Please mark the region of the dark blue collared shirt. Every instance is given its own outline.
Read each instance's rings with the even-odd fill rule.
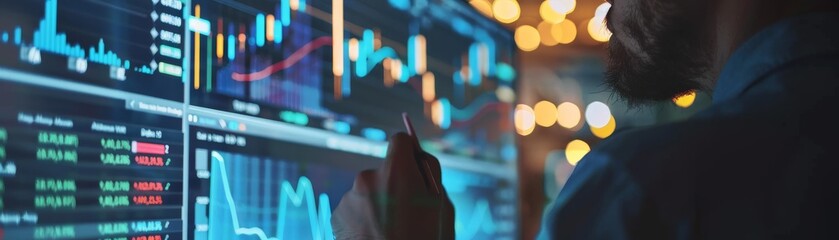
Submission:
[[[724,67],[715,87],[712,106],[686,121],[632,130],[617,134],[599,145],[581,161],[545,215],[540,239],[839,239],[839,30],[839,13],[822,13],[790,18],[771,25],[746,41],[734,52]]]

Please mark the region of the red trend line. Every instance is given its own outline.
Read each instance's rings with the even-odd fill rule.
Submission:
[[[315,50],[328,45],[332,45],[332,36],[322,36],[306,44],[283,60],[275,63],[259,71],[250,73],[233,73],[231,77],[235,80],[244,82],[260,80],[265,78],[277,72],[292,66],[301,60],[301,59]]]

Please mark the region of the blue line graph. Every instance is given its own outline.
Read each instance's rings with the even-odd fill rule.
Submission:
[[[289,214],[294,214],[298,208],[306,207],[303,216],[308,219],[310,239],[334,239],[330,222],[331,216],[331,209],[328,194],[319,194],[318,205],[316,210],[314,192],[311,181],[305,175],[299,178],[296,189],[287,181],[282,181],[279,191],[280,205],[277,209],[277,227],[276,236],[271,237],[266,229],[271,226],[246,227],[241,224],[239,207],[242,203],[237,203],[233,195],[233,191],[245,191],[231,189],[227,166],[224,158],[220,153],[213,151],[211,155],[213,162],[211,173],[216,176],[211,177],[211,191],[210,196],[211,202],[223,199],[224,204],[211,204],[209,224],[209,239],[235,239],[241,236],[255,236],[262,240],[280,240],[290,233],[300,233],[287,230],[286,221],[290,218]],[[305,237],[293,236],[293,239],[304,239]],[[230,219],[221,219],[228,215]],[[240,178],[233,181],[242,181]],[[255,192],[250,195],[257,195]],[[293,206],[288,206],[289,202]],[[233,234],[229,234],[231,229]],[[254,164],[258,169],[258,165]],[[229,225],[225,224],[229,221]]]
[[[462,219],[456,219],[455,226],[456,237],[458,240],[473,239],[480,233],[491,235],[496,232],[496,225],[491,215],[491,209],[487,200],[481,199],[476,202],[470,216],[466,221],[462,221]]]
[[[505,180],[486,175],[448,168],[443,168],[442,181],[455,208],[455,236],[457,240],[486,239],[512,239],[515,218],[513,214],[514,202],[514,192]]]

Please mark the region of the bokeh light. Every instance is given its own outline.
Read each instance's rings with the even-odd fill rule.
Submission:
[[[548,101],[541,101],[534,105],[534,109],[536,117],[536,124],[545,127],[549,127],[553,125],[557,122],[557,107],[552,103]]]
[[[492,5],[492,11],[494,16],[499,22],[506,23],[510,23],[514,22],[519,19],[521,14],[521,10],[519,5],[517,1],[513,0],[495,0]]]
[[[514,125],[516,129],[517,133],[523,136],[526,136],[533,132],[535,125],[535,115],[534,110],[530,107],[526,105],[522,104],[518,104],[515,109],[514,114]]]
[[[566,147],[565,151],[566,159],[571,166],[576,166],[579,162],[586,154],[590,152],[590,146],[586,142],[576,139],[569,142]]]
[[[575,9],[576,5],[576,0],[546,0],[550,3],[549,4],[556,12],[564,14],[567,14],[571,12]]]
[[[568,44],[574,41],[576,37],[577,33],[577,29],[575,24],[571,20],[567,19],[557,24],[552,27],[551,32],[552,37],[558,42],[562,44]]]
[[[468,2],[477,10],[481,13],[488,17],[492,18],[493,17],[493,13],[492,4],[487,0],[472,0]]]
[[[588,21],[587,25],[587,29],[589,34],[595,41],[602,42],[607,42],[610,38],[612,34],[608,29],[602,19],[593,18]]]
[[[611,4],[607,2],[605,2],[601,4],[596,8],[594,18],[604,19],[605,21],[605,18],[608,12],[611,7]]]
[[[694,102],[696,97],[696,92],[694,91],[690,91],[690,92],[684,95],[674,98],[673,101],[676,105],[683,108],[687,108],[691,106]]]
[[[595,41],[604,42],[608,41],[612,34],[608,29],[605,24],[606,16],[611,6],[612,5],[607,2],[598,6],[596,10],[593,18],[588,21],[587,25],[587,29],[590,35]]]
[[[560,13],[554,10],[550,5],[548,1],[544,1],[540,6],[539,12],[541,17],[544,21],[552,24],[556,24],[561,22],[566,19],[566,14]]]
[[[532,51],[538,48],[540,41],[540,37],[539,33],[537,29],[531,26],[527,25],[522,25],[517,28],[515,32],[515,36],[514,36],[516,44],[521,50],[526,51]]]
[[[611,116],[608,123],[604,127],[600,128],[598,128],[591,126],[590,127],[592,134],[599,138],[604,139],[612,135],[614,132],[616,128],[616,122],[613,116]]]
[[[516,95],[514,90],[510,87],[506,86],[499,86],[496,90],[495,92],[496,96],[501,102],[512,103],[515,99]]]
[[[586,119],[590,126],[598,128],[602,128],[608,124],[609,120],[612,116],[609,107],[605,104],[599,101],[595,101],[591,103],[586,107],[585,115]]]
[[[348,49],[348,56],[351,61],[356,61],[358,57],[359,49],[359,43],[357,39],[355,38],[350,38],[347,45]]]
[[[579,123],[581,119],[581,112],[578,106],[573,103],[569,102],[562,102],[557,108],[557,123],[561,126],[570,129],[576,127]]]
[[[537,27],[538,32],[539,31],[540,35],[541,43],[546,46],[554,46],[558,44],[558,43],[554,38],[551,32],[554,25],[545,21],[541,21]]]

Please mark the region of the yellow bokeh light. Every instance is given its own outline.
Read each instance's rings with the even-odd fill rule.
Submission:
[[[499,101],[509,103],[513,103],[511,102],[515,101],[516,95],[515,90],[507,86],[502,85],[497,88],[495,92],[496,96],[497,97]]]
[[[581,140],[577,139],[569,142],[566,147],[565,151],[566,159],[571,166],[576,166],[579,162],[590,150],[590,146],[585,142]]]
[[[516,44],[521,50],[526,51],[532,51],[538,48],[540,41],[540,37],[539,33],[537,29],[531,26],[527,25],[522,25],[517,28],[515,32],[515,36],[514,36]]]
[[[514,22],[519,19],[521,14],[521,10],[519,5],[517,1],[513,0],[495,0],[492,5],[492,11],[494,16],[499,22],[506,23],[510,23]]]
[[[674,98],[673,101],[676,105],[683,108],[687,108],[691,106],[694,102],[696,97],[696,92],[694,91],[690,91],[690,92],[684,95]]]
[[[348,58],[352,61],[356,61],[358,57],[359,51],[359,43],[357,39],[355,38],[350,38],[348,41],[347,45],[348,49]]]
[[[605,2],[601,4],[596,8],[594,18],[603,19],[605,19],[606,15],[607,15],[610,8],[611,8],[611,4],[607,2]]]
[[[600,128],[595,128],[597,127],[590,126],[590,129],[593,134],[599,138],[604,139],[608,137],[613,134],[616,128],[616,123],[614,117],[612,116],[609,121],[606,125]]]
[[[435,81],[435,77],[433,73],[429,72],[427,72],[422,75],[422,95],[423,99],[427,102],[430,102],[434,100],[436,95]]]
[[[554,25],[551,30],[551,34],[556,41],[562,44],[568,44],[574,41],[576,37],[577,33],[577,29],[575,24],[571,20],[567,19],[557,24]]]
[[[582,114],[578,106],[570,102],[565,102],[557,106],[557,123],[561,126],[570,129],[576,127],[579,123],[581,119]]]
[[[534,110],[530,107],[526,105],[522,104],[518,104],[515,109],[514,114],[514,125],[516,129],[517,133],[523,136],[526,136],[533,132],[535,125],[535,115]]]
[[[566,19],[566,14],[560,13],[554,10],[550,5],[548,1],[544,1],[540,6],[540,7],[539,11],[540,15],[544,21],[552,24],[556,24],[561,22]]]
[[[551,30],[554,25],[545,21],[541,22],[540,22],[537,28],[540,34],[541,43],[546,46],[554,46],[558,44],[558,43],[554,38],[551,33]]]
[[[556,123],[557,111],[557,107],[552,103],[548,101],[539,101],[534,107],[536,122],[539,125],[545,127],[549,127]]]
[[[442,123],[444,119],[443,120],[443,115],[444,107],[441,102],[440,100],[436,100],[432,103],[431,108],[431,119],[434,124],[440,127]]]
[[[587,28],[589,34],[595,41],[602,42],[607,42],[612,34],[608,29],[602,19],[597,18],[593,18],[588,21]]]
[[[559,13],[566,14],[568,14],[575,10],[576,4],[576,0],[546,0],[550,5],[553,9],[555,11]]]
[[[488,17],[493,17],[492,8],[492,4],[487,0],[472,0],[468,2],[477,10],[481,13]]]
[[[300,5],[300,4],[299,0],[290,0],[289,5],[290,9],[296,11],[299,9]]]

